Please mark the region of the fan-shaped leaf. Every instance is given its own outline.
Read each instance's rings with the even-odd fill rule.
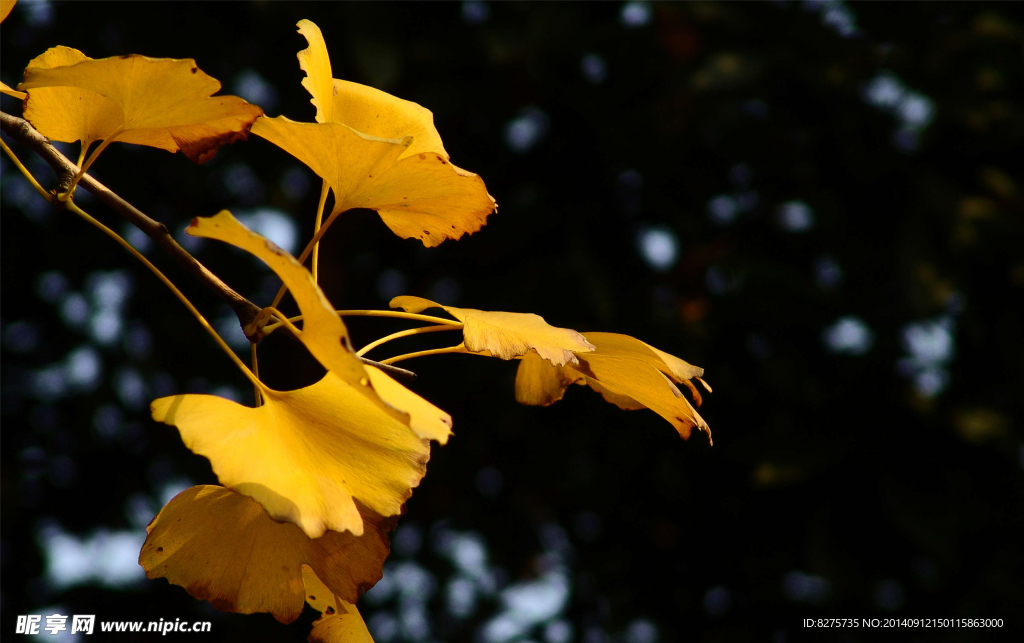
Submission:
[[[543,358],[558,366],[568,363],[577,364],[576,353],[592,352],[595,348],[579,333],[570,329],[554,327],[546,323],[543,318],[535,314],[484,311],[444,306],[423,298],[408,296],[399,296],[390,301],[391,308],[402,308],[409,312],[417,313],[429,308],[435,307],[444,309],[464,324],[464,342],[467,350],[474,353],[486,351],[491,355],[506,360],[517,358],[534,349]]]
[[[423,477],[430,454],[430,444],[329,372],[321,381],[296,391],[265,391],[263,405],[256,409],[213,395],[176,395],[155,400],[151,406],[154,420],[176,426],[184,443],[192,452],[208,458],[220,482],[258,501],[274,519],[294,522],[313,539],[329,530],[363,533],[355,500],[384,516],[396,515]],[[446,417],[440,410],[432,409],[437,415]]]
[[[434,126],[432,113],[416,103],[404,100],[368,86],[332,78],[330,61],[322,33],[314,23],[308,20],[298,22],[299,31],[308,41],[309,47],[298,54],[301,69],[308,74],[301,83],[313,97],[311,101],[317,108],[316,122],[336,122],[344,124],[361,133],[380,138],[400,140],[412,135],[413,141],[400,156],[398,160],[424,152],[439,154],[447,161],[450,157],[445,151],[439,134]]]
[[[226,210],[212,217],[194,219],[186,231],[191,235],[220,240],[245,250],[261,259],[280,277],[294,297],[302,314],[302,328],[296,336],[324,367],[400,421],[410,426],[421,438],[432,439],[445,443],[450,434],[451,420],[448,416],[375,369],[367,370],[353,352],[346,327],[311,276],[310,272],[293,257],[273,243],[245,227]]]
[[[116,133],[121,123],[120,110],[114,102],[89,90],[72,87],[41,87],[33,90],[34,100],[26,105],[25,116],[39,131],[51,139],[66,142],[81,140],[83,149],[87,149],[94,142],[105,139]],[[70,47],[58,46],[49,49],[29,63],[28,69],[51,69],[71,66],[89,59],[81,52]]]
[[[210,601],[218,610],[242,613],[271,612],[278,621],[288,623],[300,616],[305,598],[303,567],[308,566],[338,598],[352,602],[380,579],[383,562],[389,552],[388,531],[394,528],[395,519],[384,519],[364,509],[361,513],[366,528],[363,536],[328,531],[321,538],[311,539],[294,524],[276,522],[252,499],[219,486],[196,486],[181,492],[166,505],[147,528],[148,536],[138,559],[149,578],[165,577],[170,583],[184,587],[193,597]]]
[[[594,352],[578,355],[578,365],[555,366],[545,362],[537,355],[531,353],[523,357],[518,368],[516,382],[516,398],[520,403],[532,405],[548,405],[562,398],[567,387],[573,383],[585,383],[598,392],[608,401],[626,410],[649,408],[671,423],[681,437],[688,438],[693,428],[706,432],[710,440],[710,429],[687,399],[683,396],[670,378],[688,374],[697,379],[703,370],[628,336],[606,333],[584,333],[585,337],[597,347]],[[684,380],[688,387],[692,387],[688,380]]]
[[[261,118],[254,125],[253,132],[280,147],[307,165],[327,182],[334,194],[334,206],[329,220],[350,209],[366,208],[375,210],[395,233],[405,238],[418,238],[428,247],[436,246],[446,239],[455,239],[480,229],[495,206],[480,177],[456,168],[441,153],[421,152],[409,157],[406,153],[415,140],[410,136],[395,139],[370,136],[341,123],[298,123],[283,117]]]
[[[42,55],[25,69],[25,81],[17,88],[27,93],[25,116],[43,135],[67,142],[82,140],[84,145],[115,135],[118,141],[160,148],[172,152],[180,150],[193,161],[202,162],[211,159],[219,146],[246,138],[253,121],[263,113],[260,108],[234,96],[211,96],[222,88],[219,82],[198,69],[194,60],[156,59],[135,55],[93,60],[70,48],[55,48],[61,50],[52,56]],[[38,90],[72,87],[83,92],[74,103],[68,103],[69,93]],[[76,118],[68,113],[73,109],[81,109],[87,114]],[[54,64],[61,57],[69,59],[65,64]]]
[[[327,530],[364,533],[356,501],[383,516],[397,515],[425,473],[430,444],[330,372],[320,382],[297,391],[265,391],[263,405],[252,409],[220,397],[208,395],[180,395],[157,399],[150,405],[154,419],[177,427],[187,448],[208,458],[221,483],[260,502],[274,519],[296,523],[310,538],[317,538]],[[420,399],[421,408],[450,423],[448,415]]]

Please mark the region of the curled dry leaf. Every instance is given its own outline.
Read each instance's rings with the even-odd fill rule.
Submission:
[[[310,46],[299,53],[300,67],[308,74],[301,84],[312,94],[312,102],[317,108],[316,123],[297,123],[284,117],[260,119],[252,130],[302,161],[327,182],[334,194],[334,206],[328,222],[342,212],[355,208],[374,209],[395,233],[405,238],[419,238],[428,248],[479,230],[496,207],[481,178],[452,164],[433,123],[432,113],[419,105],[366,86],[332,78],[330,62],[322,34],[315,24],[305,19],[297,24]]]
[[[205,485],[188,488],[171,500],[148,526],[148,535],[138,560],[149,578],[165,577],[171,583],[183,587],[195,598],[210,601],[218,610],[242,613],[269,612],[279,621],[289,624],[300,615],[306,595],[304,567],[314,571],[318,581],[342,602],[353,602],[382,577],[382,565],[390,549],[387,533],[394,528],[395,519],[385,519],[363,508],[361,517],[366,526],[364,536],[328,531],[321,538],[311,539],[293,524],[276,522],[252,499],[222,487]]]
[[[543,318],[535,314],[484,311],[444,306],[423,298],[408,296],[399,296],[390,301],[390,308],[402,308],[408,312],[417,313],[429,308],[442,308],[463,323],[464,343],[467,351],[477,353],[486,351],[491,355],[506,360],[517,358],[535,350],[539,356],[557,366],[578,363],[576,353],[586,353],[594,350],[594,346],[582,335],[574,330],[554,327],[546,323]]]
[[[217,396],[188,394],[161,398],[151,404],[153,419],[177,427],[187,448],[208,458],[221,484],[257,500],[275,520],[295,523],[311,538],[318,538],[327,531],[365,533],[357,502],[382,516],[396,515],[425,474],[430,442],[397,420],[329,371],[320,382],[296,391],[264,391],[264,405],[253,409]],[[417,414],[430,413],[445,430],[426,435],[446,440],[450,417],[421,398]],[[372,367],[368,368],[380,383],[388,376]]]
[[[220,82],[201,71],[192,59],[157,59],[134,55],[93,60],[75,49],[55,47],[32,61],[25,70],[25,80],[17,89],[28,92],[24,115],[43,135],[55,140],[70,142],[81,140],[84,149],[96,141],[114,137],[117,141],[154,147],[173,152],[180,151],[195,162],[210,160],[219,146],[247,138],[251,125],[263,113],[260,108],[234,96],[211,96],[222,88]]]
[[[303,565],[303,582],[305,587],[307,603],[322,614],[321,618],[314,622],[312,631],[308,639],[309,643],[374,643],[356,606],[336,596],[316,575],[308,565]]]
[[[608,333],[584,333],[585,337],[596,346],[595,352],[578,355],[578,364],[558,367],[545,362],[536,354],[527,354],[519,364],[516,381],[516,399],[521,403],[531,405],[549,405],[561,399],[570,383],[587,384],[610,402],[625,410],[651,409],[670,423],[684,439],[689,437],[693,428],[704,431],[711,440],[710,428],[673,382],[685,383],[695,394],[696,389],[689,380],[696,379],[706,386],[700,378],[704,370],[673,356],[653,348],[641,341],[624,335]],[[696,393],[695,400],[700,404],[700,397]]]

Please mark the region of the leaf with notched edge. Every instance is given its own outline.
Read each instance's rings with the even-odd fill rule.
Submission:
[[[309,47],[298,54],[301,69],[308,74],[301,82],[313,97],[310,102],[317,107],[316,122],[335,122],[344,124],[361,133],[383,139],[401,139],[412,135],[413,141],[398,160],[424,152],[440,154],[446,161],[450,157],[444,149],[440,136],[433,124],[433,115],[429,110],[413,102],[404,100],[371,87],[333,78],[326,45],[319,27],[309,20],[302,20],[297,24],[300,33],[308,40]]]
[[[192,59],[157,59],[134,55],[94,60],[71,48],[55,47],[33,60],[25,70],[25,80],[17,89],[28,92],[24,115],[44,136],[69,143],[81,140],[84,149],[96,141],[114,137],[117,141],[154,147],[173,152],[180,150],[195,163],[210,160],[219,146],[247,138],[252,123],[263,113],[261,108],[234,96],[211,96],[222,88],[220,82],[201,71]]]
[[[441,153],[421,152],[411,157],[405,154],[414,143],[414,137],[386,138],[370,136],[341,123],[299,123],[282,116],[275,118],[261,118],[254,124],[253,133],[268,140],[304,163],[328,183],[334,193],[334,205],[328,221],[353,208],[374,209],[395,233],[404,238],[418,238],[428,247],[437,246],[446,239],[455,239],[480,229],[495,206],[480,177],[455,167]]]
[[[280,277],[295,299],[303,316],[302,325],[296,336],[316,359],[326,368],[396,418],[408,424],[411,408],[404,407],[418,405],[418,397],[399,385],[368,371],[352,350],[347,329],[330,304],[308,270],[289,254],[268,240],[245,227],[226,210],[212,217],[195,218],[186,230],[189,235],[220,240],[247,251],[262,260]],[[439,425],[435,419],[430,419],[431,426],[424,437],[444,440],[451,420],[447,419],[447,428]],[[378,390],[378,383],[388,387],[388,395]]]
[[[688,438],[693,428],[703,431],[711,438],[710,429],[688,400],[680,392],[672,380],[680,381],[696,392],[689,379],[696,379],[708,388],[701,378],[703,370],[631,337],[609,333],[583,333],[585,337],[596,346],[595,352],[578,355],[579,363],[575,365],[555,366],[540,359],[538,355],[528,354],[521,360],[516,377],[516,400],[526,405],[549,405],[561,399],[570,383],[587,384],[610,402],[625,410],[651,409],[672,424],[682,438]],[[697,394],[694,399],[700,404],[700,398]]]
[[[308,566],[331,592],[344,601],[353,602],[382,577],[382,565],[390,549],[387,533],[393,529],[396,519],[385,519],[364,509],[360,512],[367,529],[361,538],[349,533],[326,532],[321,538],[311,539],[294,524],[274,521],[256,501],[222,487],[206,485],[189,488],[174,497],[147,527],[148,535],[138,560],[149,578],[165,577],[171,583],[183,587],[195,598],[210,601],[218,610],[241,613],[270,612],[279,622],[290,623],[301,614],[305,597],[303,568]]]
[[[334,194],[334,206],[327,223],[345,211],[355,208],[375,209],[389,228],[403,238],[419,238],[428,248],[479,230],[496,207],[481,178],[452,164],[433,123],[433,114],[421,106],[367,86],[332,78],[330,61],[320,28],[307,19],[297,24],[310,46],[298,54],[300,65],[307,75],[302,82],[317,108],[316,123],[298,123],[283,117],[258,119],[253,131],[302,161],[328,183]]]
[[[578,362],[575,353],[587,353],[595,349],[580,333],[570,329],[554,327],[546,323],[543,318],[535,314],[484,311],[444,306],[422,298],[410,296],[400,296],[391,300],[390,308],[403,308],[408,312],[417,313],[432,307],[442,308],[463,323],[464,342],[467,351],[477,353],[487,351],[490,355],[506,360],[517,358],[534,350],[542,357],[557,366]]]
[[[362,535],[364,528],[356,502],[383,516],[397,515],[425,474],[430,442],[422,436],[446,440],[450,417],[409,391],[422,405],[413,412],[414,427],[425,425],[428,430],[418,435],[329,371],[320,382],[296,391],[264,391],[264,404],[254,409],[217,396],[189,394],[160,398],[151,404],[153,419],[177,427],[187,448],[208,458],[220,483],[258,501],[275,520],[293,522],[312,538],[318,538],[328,530]],[[442,424],[444,432],[431,433],[432,427],[426,420],[417,424],[415,419],[424,414]],[[388,377],[372,366],[367,369],[378,379]]]
[[[303,565],[303,582],[305,587],[307,603],[322,614],[321,618],[314,622],[312,631],[308,639],[309,643],[374,643],[365,623],[355,605],[336,596],[316,575],[308,565]]]

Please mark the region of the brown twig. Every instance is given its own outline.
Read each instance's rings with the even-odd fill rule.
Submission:
[[[143,231],[181,266],[204,284],[232,309],[244,329],[262,309],[232,289],[178,244],[165,225],[149,217],[86,173],[77,184],[90,192],[117,214]],[[53,169],[58,179],[58,192],[67,191],[77,173],[78,167],[67,158],[25,120],[0,111],[0,124],[4,133],[33,151]],[[399,380],[412,381],[416,379],[416,373],[360,357],[363,362],[380,368]]]

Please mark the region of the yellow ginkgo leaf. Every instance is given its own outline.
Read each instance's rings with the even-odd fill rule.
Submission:
[[[554,327],[546,323],[543,318],[535,314],[484,311],[444,306],[423,298],[408,296],[398,296],[389,303],[391,308],[403,308],[408,312],[417,313],[429,308],[442,308],[463,323],[464,343],[467,350],[476,353],[486,351],[491,355],[506,360],[517,358],[533,350],[556,366],[579,363],[575,353],[586,353],[594,350],[594,346],[582,335],[574,330]]]
[[[516,399],[522,404],[536,406],[547,406],[562,399],[569,385],[585,381],[586,376],[571,368],[555,366],[538,355],[528,354],[520,362],[518,367],[515,388]]]
[[[68,142],[81,141],[83,149],[88,149],[94,142],[106,139],[117,133],[121,123],[120,110],[114,102],[89,90],[72,87],[43,87],[33,90],[34,99],[26,107],[25,116],[37,129],[51,139]],[[61,46],[49,49],[28,63],[29,69],[49,69],[67,67],[90,59],[77,49]]]
[[[313,356],[326,368],[398,420],[410,426],[420,438],[437,440],[444,444],[450,434],[451,418],[373,367],[368,370],[353,352],[346,327],[307,270],[296,259],[272,242],[248,229],[225,210],[212,217],[197,217],[185,231],[191,235],[220,240],[245,250],[265,262],[282,280],[294,297],[303,316],[302,329],[295,334]]]
[[[254,120],[263,113],[260,108],[234,96],[211,96],[222,88],[220,82],[200,71],[192,59],[156,59],[135,55],[94,60],[77,52],[82,58],[78,62],[62,65],[29,65],[25,71],[25,80],[17,89],[27,92],[25,116],[41,133],[53,139],[68,142],[82,140],[83,144],[110,137],[122,142],[150,146],[174,152],[179,150],[194,162],[203,162],[210,159],[221,145],[245,139]],[[80,107],[91,115],[77,132],[64,129],[75,121],[65,115],[68,110],[66,95],[36,91],[44,88],[75,88],[89,93],[81,94]],[[93,126],[96,119],[115,124],[114,131],[96,130]],[[50,130],[52,122],[61,124],[60,128]]]
[[[212,217],[197,217],[186,230],[189,235],[220,240],[247,251],[265,262],[282,280],[294,297],[303,316],[302,329],[296,336],[323,366],[373,399],[377,399],[362,363],[355,355],[345,325],[337,315],[308,270],[289,254],[272,242],[248,229],[225,210]]]
[[[381,138],[403,138],[410,135],[414,139],[398,160],[423,153],[440,154],[446,161],[450,158],[434,125],[432,112],[416,103],[399,98],[377,89],[349,81],[334,79],[333,120],[345,124],[362,133]]]
[[[518,368],[516,382],[516,398],[520,403],[532,405],[548,405],[562,398],[567,387],[572,383],[586,384],[600,393],[606,400],[626,410],[649,408],[671,423],[683,439],[689,437],[693,428],[703,431],[711,438],[710,429],[691,404],[680,392],[671,379],[688,374],[697,379],[704,371],[629,336],[606,333],[584,333],[585,337],[596,346],[595,352],[578,355],[579,362],[575,365],[555,366],[545,362],[538,355],[531,353],[523,357]]]
[[[317,109],[316,119],[318,123],[330,122],[334,120],[333,113],[334,102],[332,98],[333,88],[333,76],[329,57],[321,31],[317,25],[310,20],[304,19],[297,23],[299,33],[304,36],[310,45],[307,49],[300,51],[297,55],[301,69],[308,75],[301,82],[302,86],[306,88],[312,96],[311,102]]]
[[[8,16],[16,3],[16,0],[0,0],[0,23],[2,23]]]
[[[450,415],[439,409],[429,402],[411,391],[374,366],[367,365],[366,370],[373,387],[381,399],[392,409],[401,412],[400,420],[409,426],[418,437],[425,440],[435,440],[444,446],[451,435],[452,421]]]
[[[317,383],[302,389],[284,392],[264,390],[264,405],[253,409],[217,396],[188,394],[161,398],[151,403],[152,418],[177,427],[187,448],[208,458],[220,483],[257,500],[274,519],[296,523],[310,538],[317,538],[329,530],[362,535],[364,528],[356,502],[383,516],[397,515],[425,474],[430,444],[340,379],[329,372]],[[450,425],[449,416],[420,398],[418,411],[429,412]],[[388,377],[378,371],[380,381]]]
[[[311,643],[374,643],[362,618],[355,606],[347,603],[347,612],[330,615],[325,615],[313,623],[313,628],[307,640]]]
[[[684,360],[664,352],[630,336],[612,333],[595,333],[586,333],[592,341],[601,345],[601,353],[607,356],[644,360],[656,367],[674,382],[684,384],[691,392],[698,407],[702,404],[701,394],[691,381],[696,380],[710,393],[710,388],[702,378],[704,369],[690,364]]]
[[[148,535],[138,560],[149,578],[165,577],[171,583],[185,588],[195,598],[208,601],[219,610],[241,613],[270,612],[279,622],[290,623],[301,614],[305,597],[303,568],[308,566],[339,599],[353,601],[382,577],[382,565],[390,549],[387,532],[394,528],[395,519],[385,519],[364,509],[361,517],[367,528],[362,536],[330,531],[313,540],[293,524],[275,521],[252,499],[219,486],[194,486],[176,495],[147,527]]]
[[[293,155],[326,181],[334,193],[334,205],[328,223],[340,213],[355,208],[374,209],[395,233],[404,238],[418,238],[428,247],[437,246],[446,239],[455,239],[480,229],[496,206],[480,177],[455,167],[440,153],[424,152],[402,158],[415,140],[410,135],[400,139],[380,138],[359,132],[347,125],[335,122],[315,123],[298,123],[282,117],[257,119],[252,131]]]
[[[308,41],[309,47],[298,54],[301,69],[308,74],[301,83],[313,97],[311,101],[317,108],[316,122],[336,122],[344,124],[361,133],[384,139],[402,139],[412,135],[413,141],[400,156],[398,160],[425,152],[440,154],[446,161],[450,158],[444,148],[439,134],[434,126],[432,112],[421,106],[368,86],[332,78],[330,61],[323,36],[319,28],[310,20],[302,20],[298,23],[299,31]]]
[[[303,582],[305,587],[307,603],[322,614],[321,618],[313,623],[313,629],[308,639],[309,643],[374,643],[356,606],[335,595],[316,575],[308,565],[303,565]]]

